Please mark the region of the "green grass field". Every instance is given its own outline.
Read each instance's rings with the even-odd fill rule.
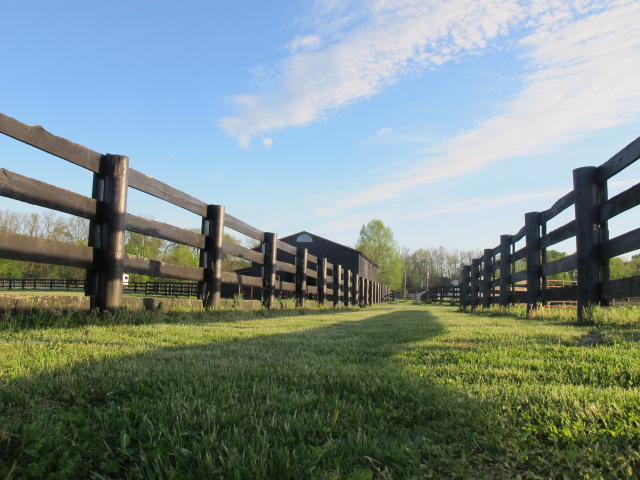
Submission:
[[[138,319],[90,317],[84,326],[23,328],[5,319],[0,335],[0,478],[292,478],[361,479],[456,478],[627,478],[640,476],[640,331],[631,328],[582,326],[557,322],[471,315],[446,307],[400,302],[362,309],[276,314],[230,312],[197,316],[157,314]],[[585,334],[601,333],[602,343],[584,345],[579,342]]]

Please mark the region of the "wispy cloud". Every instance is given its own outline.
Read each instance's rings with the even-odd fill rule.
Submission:
[[[241,146],[248,147],[251,139],[262,134],[287,127],[304,125],[322,118],[338,109],[378,93],[407,73],[443,64],[466,54],[483,50],[490,40],[508,33],[511,25],[521,20],[526,10],[515,0],[457,0],[437,1],[411,0],[392,1],[386,0],[317,0],[308,26],[314,31],[295,38],[289,45],[292,55],[284,59],[278,67],[279,77],[272,91],[256,95],[239,95],[232,98],[239,112],[234,116],[221,119],[218,124],[230,135],[238,139]]]
[[[328,215],[347,209],[397,197],[410,188],[478,170],[491,163],[510,158],[543,154],[597,131],[625,123],[638,117],[640,111],[640,37],[637,33],[637,26],[640,22],[640,5],[636,2],[615,2],[615,6],[572,21],[564,14],[546,17],[534,31],[520,40],[520,44],[529,61],[529,72],[519,93],[502,106],[500,113],[480,123],[477,127],[443,143],[440,154],[417,163],[398,178],[378,183],[316,211],[317,215]]]

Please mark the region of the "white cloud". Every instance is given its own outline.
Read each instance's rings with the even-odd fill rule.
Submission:
[[[231,136],[235,137],[243,147],[248,147],[251,139],[259,134],[292,126],[304,125],[322,118],[334,111],[378,93],[407,73],[442,64],[465,54],[482,50],[490,40],[509,32],[511,26],[523,16],[524,11],[516,0],[449,0],[445,2],[417,0],[392,1],[384,0],[357,0],[338,2],[317,0],[314,11],[317,16],[312,25],[316,33],[296,38],[289,46],[296,52],[281,62],[275,91],[261,95],[240,95],[232,98],[238,110],[237,115],[221,119],[218,124]],[[316,52],[305,47],[319,48]]]
[[[318,49],[322,44],[322,38],[317,35],[310,35],[306,36],[299,36],[295,38],[289,45],[290,50],[294,54],[304,51],[312,51]]]
[[[542,26],[520,41],[530,61],[530,71],[520,92],[502,108],[501,113],[484,121],[475,128],[445,142],[440,155],[418,163],[400,178],[376,184],[315,212],[319,215],[335,214],[337,209],[346,209],[396,197],[409,188],[475,171],[491,163],[509,158],[543,154],[597,131],[625,123],[639,117],[640,111],[640,36],[636,27],[640,22],[640,4],[635,2],[617,2],[618,7],[569,22],[560,8],[543,17]],[[581,12],[588,7],[581,6]]]
[[[263,146],[263,147],[267,149],[272,147],[273,143],[273,140],[270,138],[265,138],[262,140]]]

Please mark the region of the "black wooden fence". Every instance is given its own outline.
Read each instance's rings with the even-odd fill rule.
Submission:
[[[219,307],[223,284],[260,289],[265,306],[270,309],[275,307],[277,294],[294,294],[300,307],[304,307],[307,298],[315,297],[321,305],[331,302],[333,307],[379,303],[390,297],[389,288],[308,253],[307,249],[298,249],[278,240],[277,233],[264,232],[226,213],[223,205],[211,205],[129,167],[129,159],[125,156],[101,154],[50,133],[39,126],[26,125],[0,113],[0,132],[93,172],[93,192],[91,198],[3,169],[0,178],[0,195],[88,219],[90,223],[88,246],[69,244],[0,231],[0,258],[78,267],[86,270],[85,294],[91,297],[92,308],[115,309],[122,306],[123,272],[199,282],[199,294],[205,307]],[[125,231],[135,232],[200,249],[200,267],[191,267],[126,256],[124,251]],[[127,213],[127,188],[133,188],[180,207],[202,217],[201,234],[156,221],[143,218]],[[222,254],[238,257],[262,265],[263,276],[259,277],[221,271]],[[225,227],[259,241],[262,247],[260,252],[222,241]],[[294,274],[295,281],[290,283],[276,279],[279,272]],[[278,255],[279,251],[294,255],[295,264],[282,261]],[[308,285],[307,278],[316,278],[316,286]],[[309,263],[316,264],[316,268],[309,268]]]
[[[461,306],[488,307],[495,304],[502,306],[517,303],[526,303],[529,309],[554,301],[577,301],[578,315],[582,318],[583,309],[588,306],[599,305],[608,306],[614,299],[640,297],[640,276],[611,280],[609,276],[609,259],[640,249],[640,227],[611,239],[609,237],[608,221],[640,204],[640,183],[611,198],[608,198],[608,181],[640,158],[640,137],[598,167],[583,167],[573,171],[573,190],[557,201],[547,211],[525,213],[525,226],[516,235],[502,235],[498,247],[484,250],[484,255],[461,269]],[[575,236],[576,253],[558,260],[547,262],[546,252],[549,247]],[[577,269],[577,284],[558,288],[549,288],[547,277]],[[547,231],[548,222],[573,206],[574,219],[553,231]],[[526,270],[515,271],[518,260],[525,260]],[[525,239],[525,247],[515,250],[516,242]]]

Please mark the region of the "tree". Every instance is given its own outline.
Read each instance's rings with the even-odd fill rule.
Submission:
[[[372,220],[361,228],[356,248],[372,261],[378,265],[378,279],[379,283],[386,285],[396,290],[402,288],[403,264],[399,251],[398,245],[390,228],[386,227],[381,220]]]

